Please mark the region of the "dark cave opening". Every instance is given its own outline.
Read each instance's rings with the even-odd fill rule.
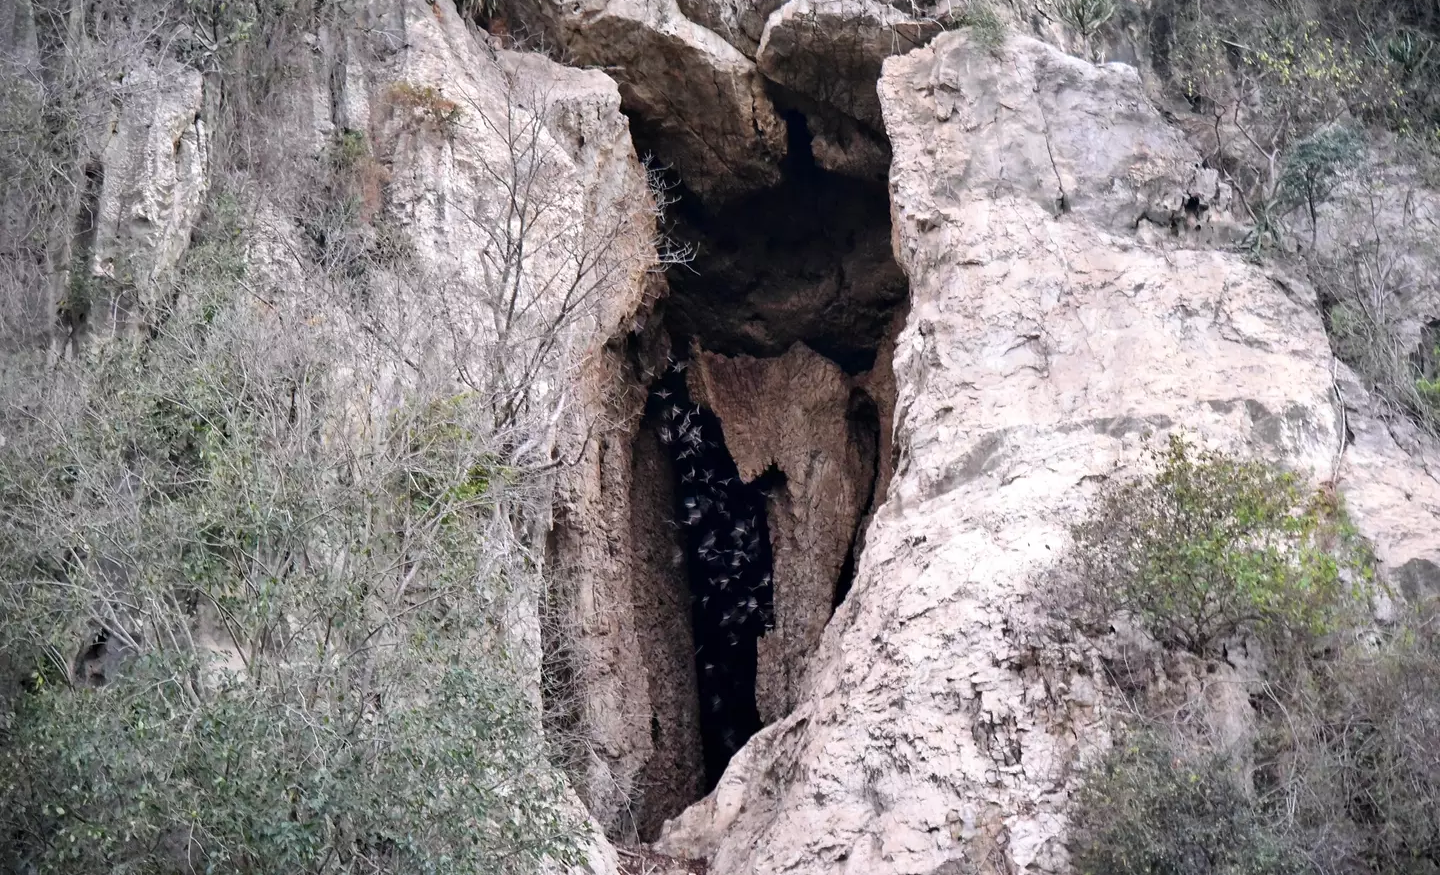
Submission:
[[[764,475],[747,485],[725,446],[720,420],[710,411],[692,401],[686,382],[684,361],[671,363],[650,391],[645,414],[667,452],[675,479],[675,523],[681,531],[690,596],[701,741],[705,774],[704,793],[715,787],[734,753],[762,726],[756,699],[757,641],[774,626],[773,567],[765,494],[780,474]]]
[[[820,164],[816,149],[834,150],[833,126],[779,102],[789,135],[778,184],[723,198],[697,196],[674,174],[664,230],[678,244],[694,248],[694,260],[665,274],[668,289],[647,328],[633,336],[632,364],[647,393],[642,423],[631,450],[637,585],[645,595],[646,665],[650,673],[647,735],[651,746],[635,824],[641,838],[654,839],[665,821],[715,788],[735,753],[762,727],[785,716],[803,694],[805,662],[829,618],[848,595],[863,553],[864,531],[888,480],[893,381],[887,360],[909,299],[908,279],[893,258],[889,193],[883,177],[841,174]],[[632,118],[636,144],[665,164],[664,141]],[[768,387],[740,403],[737,393]]]
[[[854,375],[868,370],[896,312],[908,301],[908,281],[892,256],[889,193],[885,182],[844,175],[819,167],[811,151],[811,135],[805,114],[787,109],[788,152],[781,164],[781,183],[720,203],[708,203],[690,194],[679,179],[667,231],[677,241],[695,247],[694,262],[669,274],[670,294],[663,317],[673,336],[696,337],[704,349],[728,355],[778,356],[800,341]]]

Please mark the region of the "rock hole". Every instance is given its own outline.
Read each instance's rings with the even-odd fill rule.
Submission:
[[[813,150],[813,138],[805,115],[798,110],[790,109],[781,111],[781,116],[786,125],[787,141],[787,154],[783,160],[782,173],[793,181],[804,177],[812,177],[819,169],[815,161]]]
[[[693,263],[666,273],[668,292],[629,339],[623,355],[632,403],[645,398],[628,453],[607,462],[603,451],[598,511],[623,502],[625,518],[567,523],[556,557],[579,566],[614,555],[614,565],[588,574],[633,606],[625,619],[596,621],[596,630],[582,630],[605,665],[585,669],[601,690],[584,723],[598,728],[580,790],[610,832],[652,840],[664,824],[715,787],[734,756],[758,730],[788,715],[805,696],[812,657],[862,563],[865,527],[884,494],[891,466],[889,436],[894,408],[893,351],[908,299],[908,280],[893,258],[888,185],[880,178],[834,172],[836,124],[782,105],[788,141],[778,184],[720,198],[698,196],[673,174],[667,234],[696,253]],[[632,133],[660,166],[669,166],[663,130],[632,118]],[[598,544],[623,526],[629,543]],[[582,523],[604,534],[582,535]]]
[[[717,205],[703,202],[679,187],[670,234],[697,249],[692,265],[670,273],[671,294],[662,314],[672,336],[696,338],[704,349],[729,355],[778,356],[800,341],[852,374],[868,371],[896,313],[908,298],[908,281],[892,256],[889,194],[885,183],[842,175],[818,167],[810,150],[811,134],[804,114],[785,112],[791,148],[783,164],[781,183]]]
[[[723,431],[716,414],[692,401],[681,362],[670,364],[650,395],[646,417],[668,454],[676,487],[674,518],[682,537],[689,592],[700,731],[704,766],[704,793],[714,788],[733,754],[762,726],[756,698],[758,638],[774,627],[773,564],[763,479],[745,483],[725,445]]]

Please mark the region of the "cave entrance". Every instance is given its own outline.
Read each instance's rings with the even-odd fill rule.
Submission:
[[[649,752],[637,783],[634,826],[641,839],[654,839],[664,822],[715,788],[734,754],[761,728],[785,717],[804,696],[806,666],[832,616],[844,603],[863,557],[864,530],[889,481],[894,388],[890,362],[908,299],[908,282],[892,256],[888,191],[883,180],[842,175],[816,166],[805,116],[790,111],[789,153],[778,185],[721,203],[706,203],[679,188],[669,234],[696,251],[692,264],[668,273],[669,292],[631,347],[632,365],[647,398],[630,453],[631,574],[648,696]]]

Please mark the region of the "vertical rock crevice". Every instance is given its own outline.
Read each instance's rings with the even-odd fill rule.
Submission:
[[[697,251],[693,264],[669,274],[670,292],[637,336],[634,378],[648,394],[631,433],[629,555],[638,658],[646,678],[646,725],[632,730],[645,761],[632,793],[635,834],[653,838],[665,822],[714,788],[733,755],[762,727],[785,717],[803,697],[810,656],[848,590],[864,546],[863,531],[889,480],[893,339],[903,318],[909,285],[891,256],[888,201],[883,185],[826,171],[811,160],[805,116],[787,112],[791,140],[779,184],[716,206],[689,196],[677,205],[671,234]]]
[[[777,51],[800,44],[811,61],[832,50],[793,28],[795,16],[781,16],[764,65],[688,21],[672,16],[659,25],[629,7],[575,12],[543,4],[550,30],[579,58],[609,57],[635,144],[670,173],[677,201],[667,210],[668,236],[695,251],[694,261],[667,274],[668,294],[631,327],[625,390],[635,402],[609,418],[620,426],[607,441],[629,441],[623,472],[612,470],[617,453],[601,453],[592,480],[610,485],[608,507],[596,506],[563,524],[588,533],[559,540],[558,561],[579,576],[578,592],[611,592],[604,605],[576,601],[594,693],[586,693],[585,720],[594,728],[583,793],[606,830],[618,838],[655,838],[664,823],[714,788],[735,753],[760,729],[787,716],[805,695],[810,659],[857,571],[865,544],[864,531],[889,482],[894,390],[890,359],[908,301],[909,285],[892,252],[886,143],[872,85],[892,41],[846,43],[862,74],[829,90],[819,80],[783,75]],[[632,42],[598,39],[606,27],[645,35]],[[696,64],[735,76],[689,75]],[[640,43],[663,45],[662,54],[636,52]]]

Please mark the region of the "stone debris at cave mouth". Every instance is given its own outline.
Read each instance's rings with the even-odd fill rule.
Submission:
[[[672,464],[676,487],[675,521],[682,530],[691,601],[691,618],[696,648],[695,664],[707,793],[714,787],[734,753],[762,726],[756,701],[757,640],[774,627],[773,562],[766,512],[767,476],[745,484],[724,444],[722,425],[713,412],[692,402],[685,380],[686,361],[671,362],[650,393],[647,411]]]

